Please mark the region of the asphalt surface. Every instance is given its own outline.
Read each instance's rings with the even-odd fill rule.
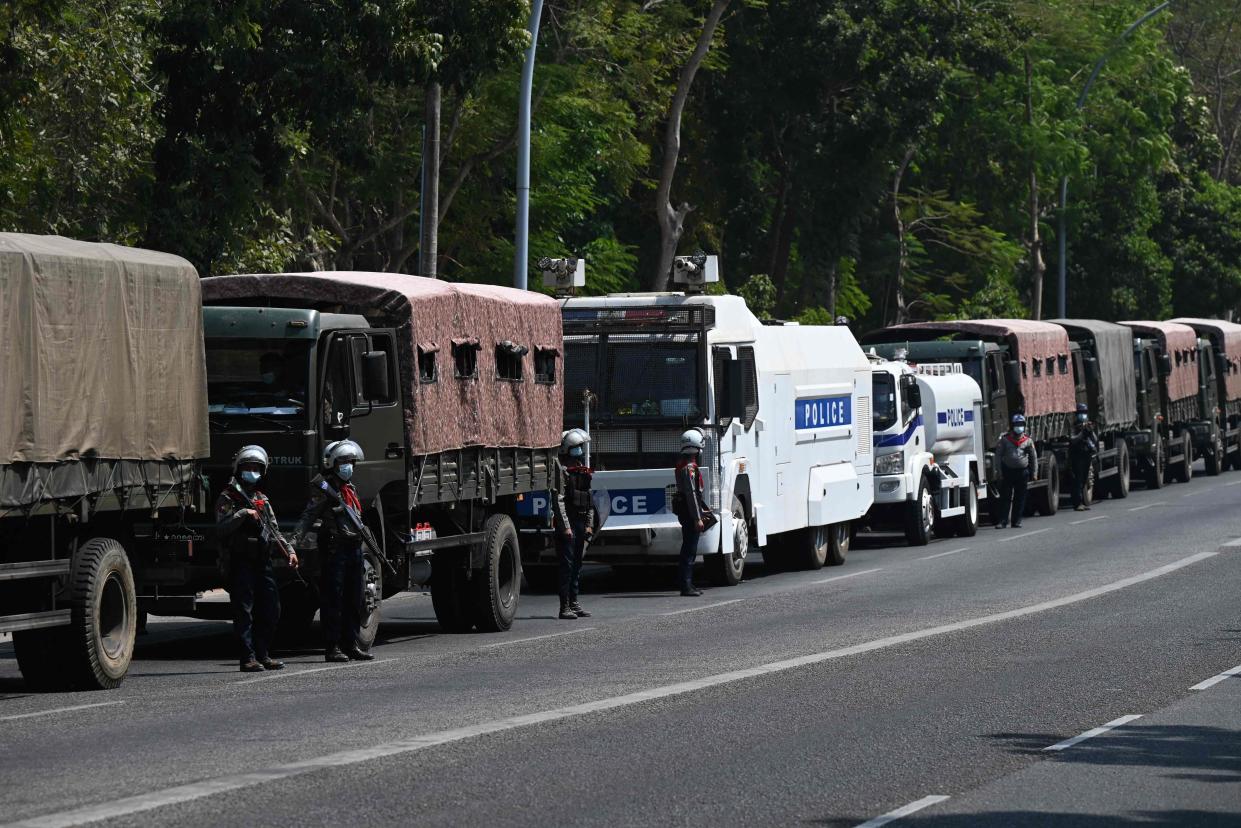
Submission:
[[[948,538],[914,549],[896,537],[860,537],[843,568],[769,575],[756,556],[743,584],[690,599],[593,571],[583,601],[595,616],[573,622],[557,621],[555,597],[525,594],[514,630],[498,635],[440,635],[427,595],[406,595],[387,602],[376,662],[328,668],[313,647],[285,654],[289,669],[256,677],[238,674],[228,624],[153,618],[126,683],[111,693],[28,694],[7,643],[0,641],[0,822],[46,825],[128,825],[791,824],[853,826],[899,814],[897,825],[1239,825],[1241,816],[1241,675],[1189,689],[1241,664],[1241,547],[1225,546],[1241,536],[1241,474],[1229,473],[1098,504],[1089,512],[1028,519],[1021,530],[981,528],[976,538]],[[1045,749],[1128,716],[1141,716],[1060,750]]]

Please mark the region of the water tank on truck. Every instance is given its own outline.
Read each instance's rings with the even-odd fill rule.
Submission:
[[[976,380],[961,372],[961,366],[957,364],[915,366],[922,400],[927,444],[937,463],[945,463],[950,456],[976,452],[975,442],[979,423],[977,407],[981,400],[981,392]]]

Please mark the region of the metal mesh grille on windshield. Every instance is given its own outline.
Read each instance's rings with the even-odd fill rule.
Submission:
[[[597,360],[599,345],[599,336],[565,336],[564,371],[564,401],[566,417],[573,425],[581,425],[584,413],[583,393],[587,388],[598,395],[601,385],[597,372]]]
[[[699,381],[699,360],[696,336],[691,334],[655,334],[646,333],[637,335],[615,334],[608,337],[606,374],[606,394],[603,401],[609,415],[616,418],[639,417],[687,418],[691,421],[700,420],[704,415],[700,408],[698,397]]]

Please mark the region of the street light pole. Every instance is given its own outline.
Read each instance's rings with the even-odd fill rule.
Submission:
[[[1061,178],[1059,210],[1057,230],[1058,250],[1058,318],[1067,318],[1067,224],[1068,174]],[[1149,11],[1128,27],[1116,40],[1111,47],[1096,63],[1076,103],[1076,110],[1080,112],[1083,108],[1087,97],[1107,61],[1118,46],[1128,39],[1135,31],[1151,19],[1172,5],[1175,0],[1167,0]]]
[[[533,0],[529,24],[530,40],[523,66],[519,96],[517,208],[515,235],[514,287],[523,290],[527,289],[529,222],[531,102],[536,50],[543,0]]]

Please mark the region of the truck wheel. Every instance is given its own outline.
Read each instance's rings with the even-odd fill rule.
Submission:
[[[1156,490],[1162,488],[1165,484],[1166,465],[1165,467],[1166,453],[1163,439],[1156,434],[1154,441],[1154,456],[1150,461],[1150,466],[1146,471],[1145,477],[1147,488]]]
[[[475,595],[475,618],[479,630],[487,632],[505,631],[511,627],[516,613],[520,595],[521,569],[518,533],[511,519],[505,514],[492,514],[484,522],[483,569],[474,577]]]
[[[71,623],[66,633],[68,658],[66,679],[76,689],[114,689],[123,681],[132,658],[136,632],[137,612],[135,588],[132,572],[125,550],[115,539],[95,537],[79,549],[73,563],[70,587]]]
[[[745,559],[748,553],[749,527],[745,514],[744,505],[735,495],[732,500],[733,551],[729,554],[718,554],[706,556],[704,562],[710,582],[717,586],[734,586],[740,583],[744,573]]]
[[[455,554],[437,553],[432,560],[431,592],[433,607],[438,622],[446,633],[466,633],[474,627],[474,604],[468,591],[470,585],[465,566]]]
[[[830,566],[839,566],[844,564],[850,547],[852,536],[852,526],[848,521],[829,525],[828,530],[829,537],[826,563]]]
[[[1038,513],[1044,516],[1053,516],[1058,512],[1060,495],[1060,478],[1058,465],[1053,460],[1050,466],[1050,472],[1045,486],[1036,492],[1032,500]]]
[[[294,644],[307,640],[319,605],[317,591],[311,587],[298,582],[294,582],[285,585],[280,591],[280,616],[276,631],[276,639],[282,645]]]
[[[823,568],[828,560],[829,534],[829,526],[810,526],[795,534],[798,544],[796,558],[799,568],[812,571]]]
[[[920,480],[916,499],[906,504],[904,526],[905,535],[909,546],[924,546],[929,543],[935,526],[935,509],[934,496],[924,475]]]
[[[1116,444],[1117,474],[1112,478],[1109,494],[1113,499],[1124,499],[1128,497],[1131,485],[1131,471],[1129,451],[1125,440],[1119,439]]]
[[[372,552],[366,551],[363,558],[363,591],[362,616],[359,634],[359,645],[364,650],[370,649],[376,639],[380,624],[382,602],[383,574],[382,564]]]
[[[970,483],[967,489],[967,498],[964,514],[954,519],[952,523],[952,528],[956,535],[963,537],[973,537],[977,533],[979,521],[979,504],[977,496],[977,484],[972,473]]]
[[[1210,476],[1219,476],[1223,470],[1223,464],[1224,454],[1222,441],[1217,436],[1213,442],[1211,449],[1206,455],[1204,459],[1206,472]]]
[[[1190,434],[1187,431],[1182,433],[1182,460],[1176,464],[1175,479],[1180,482],[1185,483],[1191,482],[1192,477],[1193,447]]]

